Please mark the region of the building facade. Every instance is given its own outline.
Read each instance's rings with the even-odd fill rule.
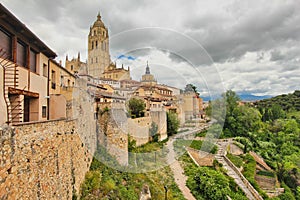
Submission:
[[[54,60],[50,60],[49,67],[50,67],[49,74],[49,119],[71,118],[72,116],[71,110],[70,106],[72,105],[73,93],[73,89],[75,86],[76,76],[69,71]]]
[[[68,56],[66,56],[65,67],[67,70],[73,74],[87,74],[87,63],[81,61],[80,58],[80,53],[78,53],[78,57],[76,58],[71,58],[73,59],[69,60]]]
[[[47,120],[49,117],[49,66],[50,60],[56,57],[56,54],[47,46],[21,22],[16,17],[0,4],[0,11],[1,15],[0,22],[0,47],[1,51],[0,56],[0,80],[3,85],[1,89],[0,99],[1,108],[3,108],[5,116],[1,114],[0,123],[14,123],[34,121]]]
[[[118,81],[125,80],[130,80],[130,71],[129,66],[127,70],[125,69],[124,68],[122,64],[122,68],[117,68],[116,64],[115,63],[111,63],[104,71],[102,77],[106,79],[110,79]]]

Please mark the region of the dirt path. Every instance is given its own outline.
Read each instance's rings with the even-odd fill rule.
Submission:
[[[175,140],[181,137],[184,137],[193,134],[198,131],[202,130],[202,128],[198,128],[196,129],[190,130],[186,132],[180,133],[173,137],[171,137],[167,143],[168,150],[169,150],[167,158],[169,164],[172,171],[173,172],[175,181],[181,191],[186,199],[189,200],[196,200],[187,186],[186,187],[187,176],[185,176],[184,171],[184,170],[177,159],[176,158],[176,153],[175,153],[173,144]]]
[[[174,178],[176,183],[186,199],[189,200],[196,200],[189,189],[186,185],[187,178],[184,174],[184,171],[179,162],[180,161],[176,161],[170,165],[170,167],[174,175]]]

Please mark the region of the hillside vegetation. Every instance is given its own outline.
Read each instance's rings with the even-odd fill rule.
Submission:
[[[111,199],[130,200],[135,200],[139,199],[139,195],[144,185],[149,186],[152,198],[153,199],[165,199],[165,191],[164,187],[167,186],[168,188],[168,199],[179,200],[185,200],[181,192],[177,186],[174,180],[173,175],[169,167],[165,167],[153,172],[143,173],[132,173],[119,171],[113,168],[109,167],[105,164],[94,158],[91,165],[90,170],[86,175],[85,181],[82,185],[81,190],[81,199],[86,200],[102,199],[107,200]],[[143,152],[154,151],[162,147],[160,143],[150,143],[148,144],[134,149],[135,152]],[[110,154],[105,154],[107,162],[111,162],[111,166],[118,165],[114,158],[109,155]],[[104,155],[104,149],[99,149],[101,155]]]
[[[284,94],[271,98],[262,100],[255,103],[259,108],[270,108],[275,105],[279,105],[284,111],[300,111],[300,90],[298,90],[293,93],[289,94]]]
[[[224,124],[221,137],[235,137],[235,140],[239,142],[245,153],[250,151],[254,151],[263,157],[266,162],[274,170],[282,188],[285,188],[285,193],[274,199],[279,199],[300,200],[300,91],[296,91],[292,94],[282,95],[258,102],[253,105],[248,104],[239,106],[238,104],[239,98],[234,91],[229,91],[223,95],[223,102],[225,102],[226,110],[226,115],[225,119],[221,117],[217,119],[221,124],[224,119]],[[219,106],[218,103],[222,101],[217,101],[211,102],[211,105]],[[211,110],[211,106],[207,108]],[[255,184],[255,181],[250,180]]]

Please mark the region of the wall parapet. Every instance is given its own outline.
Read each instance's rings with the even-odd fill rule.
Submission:
[[[92,155],[83,143],[76,127],[76,120],[61,120],[42,121],[35,123],[20,123],[13,127],[5,126],[0,128],[0,199],[72,199],[72,195],[77,195],[80,190],[80,186],[84,179],[86,173],[89,169],[92,159]]]
[[[228,165],[232,168],[241,179],[246,186],[255,198],[255,199],[259,200],[263,200],[263,199],[255,189],[249,182],[242,174],[236,166],[228,159],[226,155],[223,155],[224,160],[226,161]]]

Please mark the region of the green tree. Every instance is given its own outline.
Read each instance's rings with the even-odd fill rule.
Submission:
[[[233,91],[232,90],[228,90],[226,93],[222,94],[222,96],[226,103],[226,113],[228,114],[232,113],[232,112],[238,105],[239,100],[240,102],[240,97]]]
[[[184,92],[191,92],[195,93],[195,95],[199,97],[200,93],[197,91],[197,87],[195,85],[191,84],[187,84],[185,87]]]
[[[229,118],[230,126],[229,126],[234,136],[247,136],[251,138],[249,139],[255,139],[250,136],[255,136],[250,133],[256,133],[261,127],[262,126],[261,121],[261,115],[258,110],[245,106],[239,106],[234,109],[230,117]]]
[[[261,108],[259,109],[262,115],[262,119],[264,122],[269,121],[273,121],[277,119],[284,118],[286,117],[286,113],[285,112],[280,105],[276,104],[273,105],[269,108]]]
[[[100,189],[101,185],[101,178],[102,176],[100,172],[98,171],[88,171],[85,177],[85,181],[82,186],[81,188],[82,190],[82,196],[84,197],[91,193],[92,193]]]
[[[215,171],[205,167],[201,168],[197,168],[195,172],[195,176],[193,177],[189,176],[187,183],[188,187],[192,190],[193,195],[198,199],[215,200],[227,200],[227,195],[231,194],[230,193],[230,187],[229,180],[221,173],[217,171]]]
[[[128,152],[133,152],[134,148],[135,150],[137,146],[136,145],[136,140],[133,139],[132,136],[131,137],[128,133]]]
[[[179,126],[179,121],[177,117],[177,113],[167,112],[167,132],[168,136],[170,136],[177,133]]]
[[[141,99],[135,98],[131,98],[128,102],[128,106],[130,114],[132,118],[138,117],[142,117],[144,112],[145,106],[145,104],[143,100]]]

